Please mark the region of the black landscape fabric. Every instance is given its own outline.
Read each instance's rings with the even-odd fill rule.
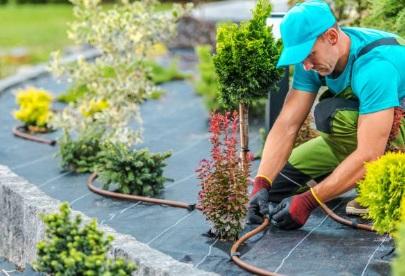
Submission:
[[[210,227],[200,212],[134,202],[114,200],[91,193],[86,186],[87,174],[79,175],[61,171],[56,153],[57,148],[16,138],[11,133],[12,127],[19,124],[10,113],[16,108],[14,90],[31,85],[50,90],[56,95],[66,90],[68,86],[65,82],[58,83],[54,78],[47,76],[5,91],[0,97],[0,108],[2,112],[0,128],[0,164],[6,165],[19,175],[36,185],[48,195],[57,199],[70,202],[73,208],[97,219],[99,224],[107,224],[119,232],[132,235],[138,240],[180,261],[188,263],[203,270],[215,272],[221,275],[250,275],[230,261],[229,253],[231,245],[205,236]],[[294,231],[284,231],[271,227],[265,232],[253,238],[241,248],[242,259],[262,268],[288,275],[389,275],[389,262],[392,257],[393,242],[389,237],[350,228],[334,222],[320,210],[316,210],[306,225],[302,229]],[[168,92],[161,99],[148,101],[141,107],[144,124],[144,143],[137,148],[148,147],[152,152],[172,151],[173,155],[167,161],[165,176],[174,180],[167,182],[162,198],[192,203],[196,202],[199,189],[199,183],[194,172],[200,160],[209,157],[210,146],[208,128],[208,113],[203,105],[201,98],[196,95],[191,84],[186,81],[175,81],[161,85]],[[257,123],[251,127],[250,134],[251,150],[256,151],[261,147],[258,129],[264,123]],[[328,205],[338,212],[343,215],[345,204],[354,194],[334,201]],[[56,138],[62,134],[58,131],[43,137]],[[252,176],[256,172],[258,165],[257,160],[252,167]],[[0,265],[9,268],[10,264],[2,260]],[[253,227],[247,226],[246,231]]]

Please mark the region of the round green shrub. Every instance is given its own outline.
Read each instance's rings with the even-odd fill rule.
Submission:
[[[71,210],[68,203],[63,203],[60,207],[60,213],[56,213],[42,216],[42,219],[46,226],[45,233],[45,240],[41,241],[37,245],[37,254],[38,258],[33,267],[40,272],[44,272],[48,275],[96,275],[109,276],[118,275],[123,276],[130,275],[137,267],[132,263],[128,263],[121,259],[111,260],[107,258],[107,253],[110,248],[113,237],[105,235],[102,231],[97,228],[97,224],[95,220],[83,226],[80,214],[72,219]]]
[[[116,188],[116,192],[127,194],[141,195],[148,196],[153,196],[159,194],[163,188],[166,179],[163,175],[163,167],[166,165],[164,161],[172,154],[169,152],[155,154],[146,149],[132,150],[126,145],[121,143],[104,143],[98,157],[99,159],[96,167],[96,171],[100,180],[103,184],[103,188],[107,189],[112,186]]]
[[[388,153],[384,155],[377,160],[366,164],[365,166],[366,172],[364,179],[359,182],[359,193],[358,202],[363,206],[368,208],[369,210],[367,217],[373,220],[375,230],[380,233],[394,233],[397,229],[400,218],[400,204],[404,194],[405,188],[405,153],[398,152],[400,153]]]
[[[392,263],[392,275],[395,276],[400,276],[405,275],[405,197],[402,197],[400,211],[401,209],[401,221],[398,228],[398,232],[395,235],[395,243],[396,253],[397,253],[396,257]]]
[[[69,171],[80,173],[90,172],[94,172],[94,166],[98,160],[97,156],[101,149],[100,143],[103,132],[94,128],[87,129],[80,135],[75,139],[67,132],[65,131],[63,136],[60,138],[59,143],[60,149],[57,155],[61,157],[61,165],[64,170]]]

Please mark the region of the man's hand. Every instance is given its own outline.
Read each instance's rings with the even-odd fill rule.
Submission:
[[[269,214],[272,223],[276,226],[282,229],[289,230],[297,229],[301,227],[305,224],[309,217],[311,213],[319,204],[311,192],[312,191],[308,191],[301,194],[286,198],[279,203]]]
[[[262,224],[264,216],[269,214],[268,206],[269,198],[269,190],[271,187],[271,181],[267,177],[262,175],[257,175],[254,181],[253,188],[250,200],[248,206],[247,221],[252,224]]]
[[[264,216],[269,214],[269,210],[268,206],[269,202],[269,194],[267,189],[263,188],[260,190],[250,199],[248,207],[247,218],[248,222],[252,224],[260,224],[263,222],[263,218]]]

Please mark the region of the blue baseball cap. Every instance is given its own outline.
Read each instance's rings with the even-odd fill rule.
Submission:
[[[284,66],[301,63],[310,53],[319,35],[320,35],[333,26],[337,22],[328,4],[320,0],[313,0],[297,4],[287,12],[280,25],[280,30],[283,43],[283,49],[280,57],[278,61],[277,68]]]

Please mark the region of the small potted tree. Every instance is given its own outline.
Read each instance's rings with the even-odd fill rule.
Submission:
[[[243,22],[239,25],[232,23],[226,23],[219,26],[217,33],[216,55],[214,57],[214,62],[219,81],[220,89],[220,98],[224,104],[230,106],[239,104],[240,128],[241,157],[244,170],[247,170],[248,136],[248,106],[253,100],[267,96],[270,89],[274,88],[280,79],[281,75],[281,71],[275,68],[280,52],[280,46],[273,36],[271,27],[266,25],[266,20],[269,16],[271,12],[271,6],[268,0],[259,0],[253,12],[253,18],[247,22]]]

